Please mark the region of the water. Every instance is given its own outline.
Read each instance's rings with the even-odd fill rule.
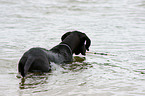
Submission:
[[[0,90],[1,96],[70,96],[145,96],[145,50],[145,1],[143,0],[74,0],[8,0],[0,0],[0,69]],[[83,59],[65,66],[60,66],[52,63],[52,72],[48,74],[31,74],[24,80],[18,76],[17,68],[17,64],[23,53],[30,48],[39,46],[44,48],[49,49],[58,44],[62,35],[66,32],[72,30],[79,30],[86,33],[92,42],[90,49],[91,52],[103,53],[107,53],[109,55],[104,55],[88,53],[85,57],[79,55],[79,57],[74,57],[77,59]]]

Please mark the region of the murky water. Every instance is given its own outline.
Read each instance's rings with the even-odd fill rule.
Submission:
[[[0,0],[0,69],[0,92],[1,96],[61,96],[145,96],[145,27],[145,0]],[[102,53],[106,53],[109,55],[104,55],[88,53],[85,57],[80,55],[79,57],[75,57],[76,61],[71,64],[64,66],[60,66],[52,63],[52,72],[48,74],[31,74],[24,80],[18,76],[17,68],[17,64],[23,53],[30,48],[38,46],[43,48],[50,49],[61,41],[60,39],[62,35],[66,32],[71,30],[79,30],[85,32],[90,38],[92,42],[90,50],[92,52]]]

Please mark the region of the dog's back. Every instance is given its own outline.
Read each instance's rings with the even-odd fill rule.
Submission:
[[[18,69],[19,72],[24,78],[27,73],[28,72],[48,72],[50,69],[50,61],[49,63],[47,55],[44,49],[42,48],[31,48],[31,49],[24,53],[24,54],[20,60],[19,62]]]
[[[51,62],[57,63],[58,64],[69,63],[73,61],[73,59],[72,55],[73,55],[71,50],[72,49],[68,48],[69,47],[64,44],[60,44],[56,46],[49,50],[48,55],[49,58]]]

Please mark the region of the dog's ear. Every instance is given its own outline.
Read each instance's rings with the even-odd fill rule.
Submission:
[[[69,35],[72,33],[70,32],[68,32],[64,34],[61,38],[62,41]]]
[[[77,56],[80,52],[82,55],[87,55],[85,54],[86,52],[86,48],[84,44],[83,46],[76,50],[75,53]]]
[[[77,55],[81,53],[83,55],[85,55],[87,49],[89,52],[89,48],[91,44],[91,41],[85,33],[80,32],[79,36],[80,38],[81,43],[80,44],[78,48],[75,52],[76,56]]]
[[[82,51],[80,51],[82,55],[87,55],[85,54],[86,52],[86,46],[84,45],[79,49]]]
[[[89,48],[91,44],[91,41],[85,33],[81,33],[83,34],[79,37],[82,37],[80,38],[83,44],[85,43],[86,40],[86,44],[85,47],[88,52],[89,50]]]

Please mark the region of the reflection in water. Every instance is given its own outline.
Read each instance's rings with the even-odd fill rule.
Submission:
[[[72,62],[80,62],[81,63],[87,59],[84,57],[74,56],[74,61]]]
[[[38,85],[47,83],[47,80],[50,74],[51,73],[42,73],[44,74],[40,73],[42,74],[38,73],[29,73],[27,77],[23,78],[21,78],[21,82],[19,84],[19,88],[22,89],[36,88],[37,86]]]
[[[62,65],[62,69],[63,68],[66,70],[71,71],[75,71],[73,72],[79,71],[85,69],[87,69],[93,67],[92,65],[86,62],[82,62],[86,60],[86,58],[84,57],[74,56],[74,61],[70,64],[68,64]]]
[[[20,77],[22,76],[17,76],[17,78],[21,78],[21,82],[19,84],[19,88],[22,89],[26,89],[35,88],[38,86],[36,85],[46,84],[48,79],[50,75],[53,75],[51,71],[50,73],[28,73],[27,77],[23,78]],[[62,73],[69,73],[67,72],[72,71],[74,72],[86,69],[93,67],[92,65],[86,62],[83,61],[85,61],[85,57],[74,56],[74,61],[72,63],[68,64],[62,64],[61,66],[65,71],[65,72],[63,71]],[[57,68],[56,69],[57,71]]]

